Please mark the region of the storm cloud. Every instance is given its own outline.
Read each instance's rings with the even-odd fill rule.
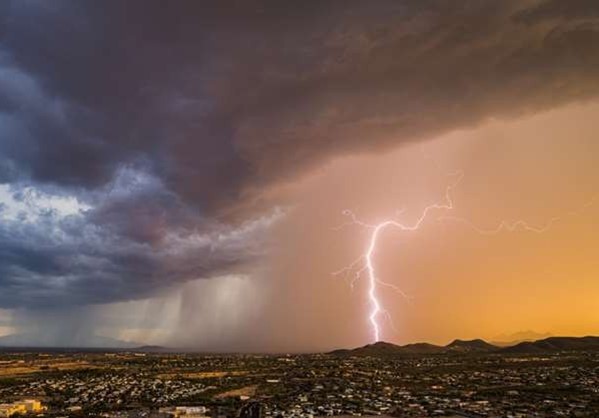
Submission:
[[[14,206],[30,192],[29,207],[11,216],[8,202],[0,215],[0,307],[99,303],[142,298],[174,283],[230,273],[252,263],[267,251],[267,231],[282,213],[260,198],[263,192],[333,158],[360,152],[378,152],[450,130],[475,125],[490,117],[511,117],[595,97],[599,91],[599,3],[590,0],[560,1],[423,1],[334,2],[226,1],[110,1],[27,1],[4,1],[0,7],[0,180]],[[36,200],[69,199],[76,209],[31,209]]]
[[[3,262],[0,268],[0,305],[13,308],[24,306],[45,307],[108,302],[151,296],[155,290],[182,281],[226,273],[234,266],[238,267],[265,253],[264,231],[282,215],[277,209],[263,217],[231,227],[202,219],[177,202],[177,198],[162,188],[159,180],[127,168],[119,172],[116,180],[97,193],[96,199],[101,200],[93,208],[77,206],[65,214],[66,207],[48,208],[48,196],[36,190],[29,189],[13,194],[13,199],[24,200],[23,208],[18,208],[15,220],[6,213],[0,226],[0,252]]]

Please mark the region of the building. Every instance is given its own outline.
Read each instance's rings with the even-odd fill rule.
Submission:
[[[22,414],[34,414],[43,412],[46,408],[42,406],[41,402],[36,400],[24,400],[11,403],[0,404],[0,417],[9,417],[17,413]]]
[[[207,417],[207,408],[203,406],[178,406],[176,407],[170,407],[160,408],[158,412],[167,413],[174,417],[197,418],[203,418]]]

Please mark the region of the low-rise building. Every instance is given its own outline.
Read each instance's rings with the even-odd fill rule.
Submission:
[[[11,403],[0,404],[0,417],[10,417],[15,414],[34,414],[43,412],[46,408],[42,406],[41,402],[36,400],[29,400],[18,401]]]

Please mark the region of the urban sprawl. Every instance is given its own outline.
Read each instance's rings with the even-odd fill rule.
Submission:
[[[543,355],[514,355],[480,354],[406,356],[402,358],[337,356],[328,354],[310,355],[212,355],[164,353],[88,352],[5,352],[0,354],[0,417],[33,415],[51,417],[95,416],[100,417],[297,417],[362,415],[366,416],[429,417],[599,417],[599,355],[595,352],[566,352]]]

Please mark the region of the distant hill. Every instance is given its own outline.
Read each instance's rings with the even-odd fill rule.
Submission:
[[[584,337],[553,337],[531,342],[522,342],[513,346],[500,349],[501,353],[533,353],[554,352],[565,351],[588,350],[599,350],[599,337],[589,336]]]
[[[401,352],[408,354],[422,354],[435,353],[439,353],[444,351],[444,347],[431,344],[427,343],[414,343],[406,345],[400,347]]]
[[[501,347],[513,346],[522,342],[532,342],[547,338],[553,335],[549,333],[542,333],[529,330],[509,334],[502,334],[497,336],[492,339],[491,344]]]
[[[519,354],[568,351],[577,350],[599,350],[599,337],[589,336],[585,337],[553,337],[531,342],[524,342],[508,347],[498,347],[481,339],[467,340],[455,340],[446,346],[441,346],[425,343],[418,343],[401,346],[386,342],[379,342],[352,349],[343,349],[335,350],[329,353],[336,356],[377,357],[390,357],[406,355],[431,354],[449,354],[488,353]]]
[[[424,354],[439,353],[443,351],[443,347],[425,343],[418,343],[401,346],[394,344],[380,341],[378,342],[353,349],[341,349],[330,352],[330,354],[338,356],[372,357],[390,357],[414,354]]]
[[[335,350],[329,353],[338,356],[365,356],[380,357],[393,356],[399,354],[401,347],[397,345],[390,343],[380,341],[372,344],[368,344],[362,347],[357,348],[353,349],[343,349]]]
[[[490,352],[495,351],[500,348],[487,342],[481,339],[467,340],[463,340],[457,339],[443,348],[447,351],[462,352]]]

